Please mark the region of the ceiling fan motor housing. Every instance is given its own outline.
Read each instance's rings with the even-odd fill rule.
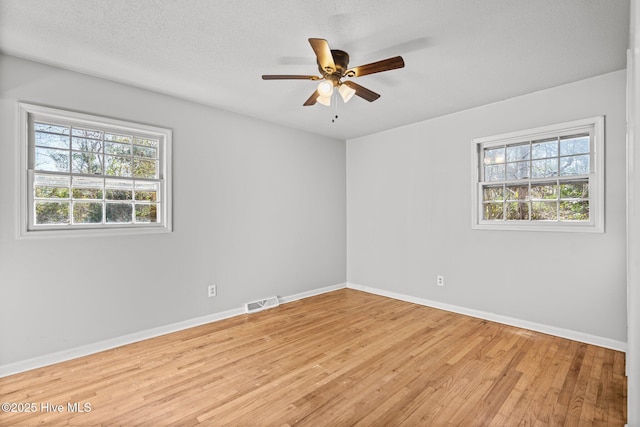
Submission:
[[[338,85],[340,80],[344,75],[348,68],[349,60],[349,56],[347,52],[340,50],[330,50],[333,57],[333,61],[335,65],[335,71],[328,67],[325,69],[318,62],[318,69],[325,79],[332,82],[334,86]]]

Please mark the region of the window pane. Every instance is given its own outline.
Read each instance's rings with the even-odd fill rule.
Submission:
[[[590,170],[590,160],[589,155],[583,155],[579,156],[573,156],[561,158],[560,167],[560,176],[574,175],[578,175],[589,174]]]
[[[535,178],[549,177],[558,175],[558,162],[557,158],[549,158],[551,159],[537,160],[532,161],[532,177]]]
[[[531,220],[557,220],[557,204],[554,200],[554,202],[532,202],[531,211]]]
[[[102,139],[102,136],[103,132],[98,130],[94,130],[77,128],[73,128],[72,133],[73,137],[87,138],[98,139]]]
[[[537,159],[557,157],[558,155],[558,142],[556,138],[551,140],[541,141],[537,141],[532,143],[532,158]]]
[[[142,178],[157,178],[157,161],[153,160],[143,160],[145,159],[134,158],[133,162],[134,168],[134,176]]]
[[[132,181],[122,180],[112,180],[108,179],[106,182],[106,199],[111,200],[132,200],[133,194],[133,185]]]
[[[126,156],[131,156],[131,150],[132,146],[131,145],[116,143],[107,142],[105,145],[105,153],[110,154]]]
[[[503,186],[489,186],[483,188],[483,200],[487,201],[494,200],[502,200],[504,199],[504,195]]]
[[[74,223],[102,223],[102,203],[78,202],[74,202],[73,207],[73,219]]]
[[[139,145],[141,145],[149,147],[158,147],[159,143],[159,140],[155,139],[141,138],[134,138],[134,144]]]
[[[135,146],[134,144],[133,148],[134,152],[133,154],[136,156],[150,158],[154,159],[157,158],[157,149],[155,148],[149,147]]]
[[[506,196],[507,200],[527,200],[529,197],[529,190],[528,186],[506,186]]]
[[[149,223],[154,223],[158,222],[157,213],[157,204],[136,204],[135,208],[136,216],[136,222]]]
[[[529,220],[529,206],[527,202],[512,202],[507,204],[506,211],[506,220]]]
[[[485,165],[490,165],[504,163],[505,159],[505,150],[502,146],[501,148],[484,149],[483,161]]]
[[[45,171],[68,172],[69,170],[69,152],[64,150],[51,149],[36,147],[35,150],[35,170]]]
[[[82,199],[102,199],[103,189],[102,191],[103,181],[101,178],[94,178],[74,177],[72,183],[72,190],[73,198]]]
[[[484,167],[485,177],[485,181],[489,182],[496,181],[503,181],[505,178],[505,164],[499,165],[489,165]]]
[[[74,150],[81,151],[93,152],[102,153],[103,145],[102,141],[94,139],[81,138],[73,137],[72,140],[72,147]]]
[[[43,225],[46,224],[69,224],[69,202],[51,202],[35,201],[35,224]]]
[[[529,168],[530,165],[528,161],[524,161],[526,162],[507,163],[506,168],[506,180],[514,180],[527,179],[530,177]]]
[[[102,174],[102,166],[103,156],[95,153],[81,152],[72,152],[72,173],[95,174]]]
[[[558,199],[557,189],[557,185],[553,184],[542,184],[538,185],[531,185],[531,199]]]
[[[580,135],[578,136],[573,136],[562,138],[560,141],[560,155],[563,156],[590,153],[589,144],[589,135]]]
[[[46,123],[34,122],[34,131],[39,132],[39,131],[60,134],[69,135],[69,127],[65,126],[55,125]]]
[[[581,198],[585,199],[589,198],[589,187],[588,182],[580,181],[574,182],[562,183],[560,187],[560,197],[564,199],[569,198]]]
[[[115,176],[130,177],[132,168],[132,159],[129,157],[111,156],[107,155],[105,158],[105,171],[106,175]]]
[[[36,175],[34,177],[34,183],[35,197],[40,198],[68,198],[69,194],[70,178],[67,176]]]
[[[560,201],[560,210],[559,214],[561,220],[589,221],[589,201]]]
[[[153,182],[154,183],[140,182],[136,182],[135,187],[135,199],[138,201],[150,201],[154,202],[159,200],[158,194],[159,192],[159,183]]]
[[[132,222],[132,210],[133,206],[132,204],[116,203],[106,203],[106,223],[128,223]]]
[[[55,148],[60,148],[65,149],[69,148],[69,135],[50,134],[52,133],[35,132],[35,145],[48,147]]]
[[[530,155],[530,147],[528,143],[526,144],[508,146],[506,150],[506,156],[507,162],[512,162],[517,161],[528,160]]]
[[[484,211],[483,215],[483,219],[488,220],[501,220],[504,218],[504,214],[503,210],[504,204],[502,203],[487,203],[483,205]]]
[[[118,134],[106,133],[104,137],[106,141],[118,142],[131,144],[132,140],[132,137],[128,135],[122,135]]]

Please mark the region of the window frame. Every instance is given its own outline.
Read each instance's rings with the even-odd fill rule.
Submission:
[[[596,116],[588,118],[485,137],[473,139],[471,145],[472,174],[471,178],[472,220],[472,229],[489,230],[579,232],[603,233],[605,222],[605,179],[604,162],[605,116]],[[493,181],[484,181],[482,161],[482,152],[484,148],[512,145],[585,132],[588,129],[590,136],[590,169],[589,174],[577,176],[583,179],[587,179],[589,188],[589,221],[563,221],[559,219],[554,221],[538,220],[487,220],[483,218],[483,188]],[[566,178],[554,177],[536,179],[531,177],[520,180],[523,184],[540,183],[554,179],[560,182]],[[505,181],[495,181],[496,184],[505,183],[512,183],[505,178]],[[575,177],[567,176],[566,181]]]
[[[39,238],[62,237],[130,235],[168,233],[172,232],[172,130],[170,129],[96,115],[49,107],[18,101],[18,136],[20,146],[18,152],[18,189],[17,238]],[[148,182],[158,182],[160,194],[158,208],[159,221],[154,223],[73,224],[35,225],[34,193],[33,178],[34,174],[47,175],[47,172],[35,172],[35,132],[33,123],[37,121],[109,132],[129,134],[158,140],[158,177]],[[53,173],[63,177],[88,176],[85,174],[75,174],[71,170],[67,173],[63,172]],[[95,177],[120,179],[116,176],[110,177],[103,173]],[[133,178],[125,178],[130,180],[133,186]]]

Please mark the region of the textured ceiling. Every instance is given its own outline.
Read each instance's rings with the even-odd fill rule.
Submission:
[[[625,68],[629,25],[629,0],[328,0],[322,1],[272,0],[0,0],[0,51],[10,54],[173,95],[216,107],[311,132],[344,139],[357,137]],[[357,83],[383,95],[373,104],[356,97],[347,104],[338,101],[337,107],[301,106],[315,89],[316,83],[304,80],[262,81],[261,74],[318,74],[313,52],[307,38],[327,38],[332,48],[349,52],[351,67],[402,54],[406,68],[356,78]],[[340,118],[331,123],[336,112]]]

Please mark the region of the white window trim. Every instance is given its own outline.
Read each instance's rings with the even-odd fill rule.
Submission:
[[[19,185],[16,199],[17,205],[17,230],[16,237],[20,239],[32,238],[78,237],[150,234],[168,233],[172,232],[172,130],[164,128],[99,116],[22,102],[18,102],[18,133],[19,143],[17,172]],[[33,188],[30,184],[32,172],[29,168],[30,124],[34,120],[40,120],[74,124],[91,128],[106,128],[123,132],[142,132],[146,135],[161,140],[159,174],[162,195],[161,214],[161,222],[154,224],[116,225],[108,225],[104,224],[92,226],[44,228],[35,230],[30,227],[30,210],[33,200],[29,195]]]
[[[604,158],[605,120],[603,115],[589,118],[491,136],[473,139],[471,145],[471,169],[472,229],[489,230],[539,231],[583,232],[603,233],[605,222],[605,183]],[[510,144],[529,139],[542,139],[546,136],[555,136],[559,133],[568,132],[593,125],[593,142],[591,154],[591,171],[589,175],[590,222],[507,221],[490,221],[481,219],[482,207],[482,198],[480,194],[482,183],[480,179],[480,147],[484,146]]]

